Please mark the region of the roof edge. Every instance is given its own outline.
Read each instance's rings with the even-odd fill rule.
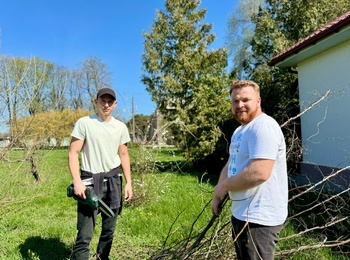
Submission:
[[[273,66],[277,64],[277,63],[294,54],[296,54],[301,50],[311,45],[315,45],[318,41],[334,33],[339,33],[340,29],[350,24],[350,10],[348,12],[339,17],[335,20],[331,22],[326,25],[305,38],[301,40],[283,52],[280,53],[274,57],[267,63],[269,66]]]

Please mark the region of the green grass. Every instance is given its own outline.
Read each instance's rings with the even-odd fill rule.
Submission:
[[[67,151],[63,150],[39,151],[41,158],[37,160],[41,182],[37,182],[30,172],[30,165],[25,162],[6,164],[0,163],[0,176],[1,182],[0,201],[2,206],[0,212],[0,259],[67,259],[70,255],[74,243],[76,232],[76,202],[66,196],[66,187],[70,184],[71,180],[67,165]],[[161,248],[171,227],[173,233],[170,237],[169,242],[186,237],[190,226],[192,222],[212,196],[212,186],[207,183],[200,184],[196,174],[181,172],[176,173],[163,169],[177,167],[183,158],[174,150],[165,151],[154,149],[147,154],[153,158],[148,159],[153,168],[150,172],[139,174],[135,173],[133,182],[135,197],[133,202],[124,205],[123,212],[117,223],[117,230],[115,234],[115,242],[112,249],[112,259],[147,259]],[[91,246],[91,256],[94,252],[100,228],[99,218]],[[209,209],[198,223],[198,229],[202,228],[211,216]],[[138,151],[131,152],[131,157],[135,164]],[[18,151],[12,154],[13,158],[18,156]],[[173,222],[177,217],[177,222]]]
[[[111,259],[148,259],[178,242],[197,234],[204,228],[212,216],[209,206],[205,207],[212,197],[213,185],[216,181],[195,171],[188,166],[178,150],[170,148],[165,149],[135,148],[129,149],[132,163],[134,196],[132,202],[124,204],[123,211],[117,222],[117,228],[111,254]],[[51,151],[39,151],[36,155],[41,182],[37,182],[31,173],[28,162],[0,163],[0,259],[32,259],[59,260],[68,259],[72,250],[76,234],[76,203],[73,199],[66,196],[66,188],[72,182],[67,165],[67,150],[53,150]],[[336,256],[328,249],[318,249],[305,251],[284,259],[347,259],[340,256]],[[233,246],[230,237],[230,229],[229,225],[222,231],[223,235],[215,245],[221,247],[221,253],[222,259],[232,259]],[[307,244],[315,238],[303,237],[288,241],[281,241],[278,245],[278,250],[285,250]],[[100,218],[98,218],[95,234],[91,246],[91,257],[95,251],[100,230]],[[230,219],[230,208],[228,204],[219,220],[224,223]],[[280,236],[287,236],[296,232],[292,225],[287,225]],[[22,158],[22,151],[12,151],[10,160]],[[216,234],[212,229],[207,235]],[[204,207],[204,213],[200,215]]]

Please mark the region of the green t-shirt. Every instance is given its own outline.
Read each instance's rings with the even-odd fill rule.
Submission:
[[[126,125],[113,117],[109,122],[105,122],[99,118],[95,113],[94,115],[83,117],[78,120],[75,125],[71,136],[85,141],[81,153],[81,169],[95,174],[103,172],[107,172],[114,168],[118,167],[121,163],[118,153],[119,146],[130,141],[130,136]]]

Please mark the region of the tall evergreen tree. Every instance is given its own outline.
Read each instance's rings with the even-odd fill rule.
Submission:
[[[145,40],[144,44],[143,63],[144,74],[142,80],[157,106],[168,122],[173,122],[173,132],[187,158],[191,161],[198,161],[213,153],[216,148],[217,143],[222,133],[219,126],[230,116],[230,107],[228,97],[228,74],[226,70],[227,62],[227,51],[223,48],[216,50],[208,50],[209,45],[214,41],[215,36],[209,32],[212,28],[212,24],[201,23],[206,13],[205,9],[197,10],[201,1],[193,0],[167,0],[165,4],[166,11],[158,10],[156,18],[150,32],[144,34]]]

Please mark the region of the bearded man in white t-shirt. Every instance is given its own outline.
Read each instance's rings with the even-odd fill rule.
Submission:
[[[288,211],[288,184],[286,160],[286,148],[284,136],[278,123],[271,117],[262,112],[261,106],[260,87],[254,82],[246,80],[232,82],[230,89],[231,105],[233,116],[241,125],[233,133],[229,150],[230,156],[228,161],[222,170],[217,186],[215,186],[212,207],[213,214],[218,216],[220,212],[219,206],[222,198],[228,193],[232,202],[232,234],[238,259],[244,260],[249,259],[269,260],[274,259],[274,254],[280,231],[286,219]]]
[[[132,190],[130,166],[130,161],[127,144],[130,140],[130,136],[126,125],[112,116],[112,113],[117,104],[115,92],[109,88],[103,88],[98,91],[95,101],[97,113],[92,115],[80,118],[75,124],[73,131],[69,151],[69,167],[73,182],[75,195],[83,199],[86,199],[85,191],[88,180],[93,184],[93,189],[100,199],[114,212],[114,216],[110,216],[101,211],[102,223],[102,227],[97,248],[96,259],[109,259],[110,252],[113,240],[117,217],[120,214],[122,206],[122,200],[129,201],[132,197]],[[93,210],[88,206],[78,201],[77,236],[71,259],[89,260],[90,256],[90,250],[89,246],[93,235],[96,222],[96,216],[100,213],[98,209]],[[122,195],[122,172],[125,178],[124,199]],[[79,159],[81,153],[81,164]]]

